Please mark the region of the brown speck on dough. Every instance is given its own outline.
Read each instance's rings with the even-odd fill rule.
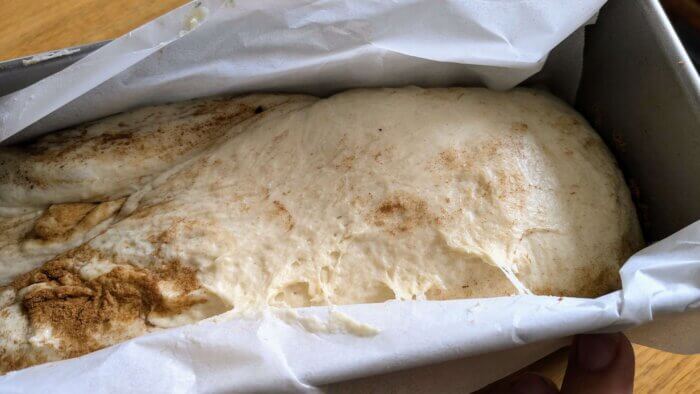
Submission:
[[[348,171],[348,170],[352,169],[354,163],[355,157],[354,155],[348,155],[350,156],[345,156],[340,162],[340,163],[335,165],[336,169]]]
[[[289,134],[289,130],[287,129],[280,133],[280,134],[275,136],[272,141],[274,145],[275,144],[279,142],[283,139]]]
[[[273,203],[276,210],[276,214],[282,216],[285,223],[287,227],[288,231],[290,231],[294,228],[295,224],[292,216],[284,205],[280,201],[276,200]]]
[[[597,145],[597,141],[595,138],[591,137],[587,137],[584,142],[583,146],[585,147],[583,148],[589,149]]]
[[[381,202],[375,209],[372,216],[372,221],[374,225],[382,228],[391,234],[395,234],[407,232],[419,226],[423,226],[431,223],[435,223],[435,216],[430,213],[426,202],[418,197],[407,193],[395,193]]]
[[[511,125],[511,129],[512,131],[522,133],[527,131],[529,127],[528,124],[521,122],[516,122]]]
[[[457,151],[451,148],[444,151],[440,152],[439,156],[440,158],[440,162],[446,167],[450,168],[459,166],[457,163],[458,155]]]
[[[259,114],[263,112],[265,109],[261,106],[257,106],[254,111],[255,114]]]

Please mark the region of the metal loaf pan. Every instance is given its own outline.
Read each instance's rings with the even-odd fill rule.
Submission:
[[[664,237],[695,221],[700,219],[700,138],[700,80],[691,61],[657,0],[610,0],[601,11],[596,24],[587,28],[583,75],[576,105],[606,141],[616,155],[633,191],[647,239],[651,241]],[[0,63],[0,96],[27,86],[66,67],[108,42],[101,42],[69,49],[69,54],[34,63],[30,57]]]
[[[583,74],[576,105],[613,150],[627,178],[636,202],[647,240],[652,241],[665,237],[700,218],[700,116],[700,79],[689,57],[664,12],[658,0],[610,0],[600,13],[597,23],[587,29]]]

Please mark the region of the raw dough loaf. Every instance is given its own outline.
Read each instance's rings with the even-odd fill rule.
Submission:
[[[42,362],[76,356],[157,329],[182,325],[230,310],[248,311],[270,306],[297,306],[379,302],[391,299],[445,299],[502,296],[530,291],[537,294],[592,297],[619,287],[618,267],[643,241],[624,179],[604,144],[579,114],[551,95],[526,88],[501,93],[477,88],[423,89],[413,88],[354,90],[323,99],[305,96],[257,95],[225,100],[224,115],[212,128],[203,119],[201,128],[177,126],[193,123],[204,100],[134,111],[42,139],[37,143],[0,153],[0,204],[5,205],[5,223],[22,222],[21,226],[4,225],[0,248],[14,247],[39,234],[65,234],[82,227],[80,240],[55,249],[57,255],[34,259],[15,252],[16,259],[1,261],[0,274],[6,286],[0,293],[0,370],[7,371]],[[86,218],[100,206],[103,211],[85,224]],[[171,126],[159,127],[166,114]]]

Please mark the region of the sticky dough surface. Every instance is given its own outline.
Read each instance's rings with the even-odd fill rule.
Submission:
[[[303,96],[255,95],[252,113],[224,122],[215,137],[186,136],[196,148],[181,152],[178,143],[169,148],[173,158],[147,168],[134,162],[147,156],[138,152],[93,157],[100,172],[97,185],[84,178],[74,159],[59,159],[43,167],[31,164],[34,177],[47,177],[39,194],[13,179],[0,186],[0,201],[6,205],[33,207],[19,219],[32,225],[53,200],[45,196],[58,189],[61,203],[118,203],[104,229],[53,257],[32,260],[18,277],[14,261],[0,264],[0,278],[7,278],[0,330],[1,369],[13,369],[39,362],[75,356],[156,329],[189,323],[231,309],[254,310],[267,306],[299,306],[379,302],[391,299],[443,299],[501,296],[527,291],[548,295],[597,296],[619,287],[618,266],[642,244],[634,209],[622,177],[606,147],[578,113],[546,93],[522,89],[503,93],[474,88],[428,89],[404,88],[349,91],[324,99]],[[91,330],[78,340],[70,332],[82,330],[56,321],[51,312],[70,303],[72,311],[89,310],[97,316],[85,323]],[[53,167],[60,163],[75,169],[68,188],[62,172]],[[23,158],[10,155],[13,165],[24,166]],[[125,138],[149,126],[146,119]],[[189,115],[194,102],[177,109]],[[123,114],[123,122],[143,115]],[[87,149],[80,138],[74,149]],[[8,240],[22,238],[8,231]],[[117,182],[102,180],[111,175]]]

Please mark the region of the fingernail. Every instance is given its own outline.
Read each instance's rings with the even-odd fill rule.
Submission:
[[[576,344],[577,360],[578,364],[582,369],[590,371],[599,371],[606,368],[613,362],[617,355],[620,338],[620,334],[615,333],[613,334],[595,334],[579,335],[576,340]]]
[[[511,386],[510,393],[519,394],[556,394],[557,390],[544,378],[538,375],[531,373],[526,373],[515,380]]]

